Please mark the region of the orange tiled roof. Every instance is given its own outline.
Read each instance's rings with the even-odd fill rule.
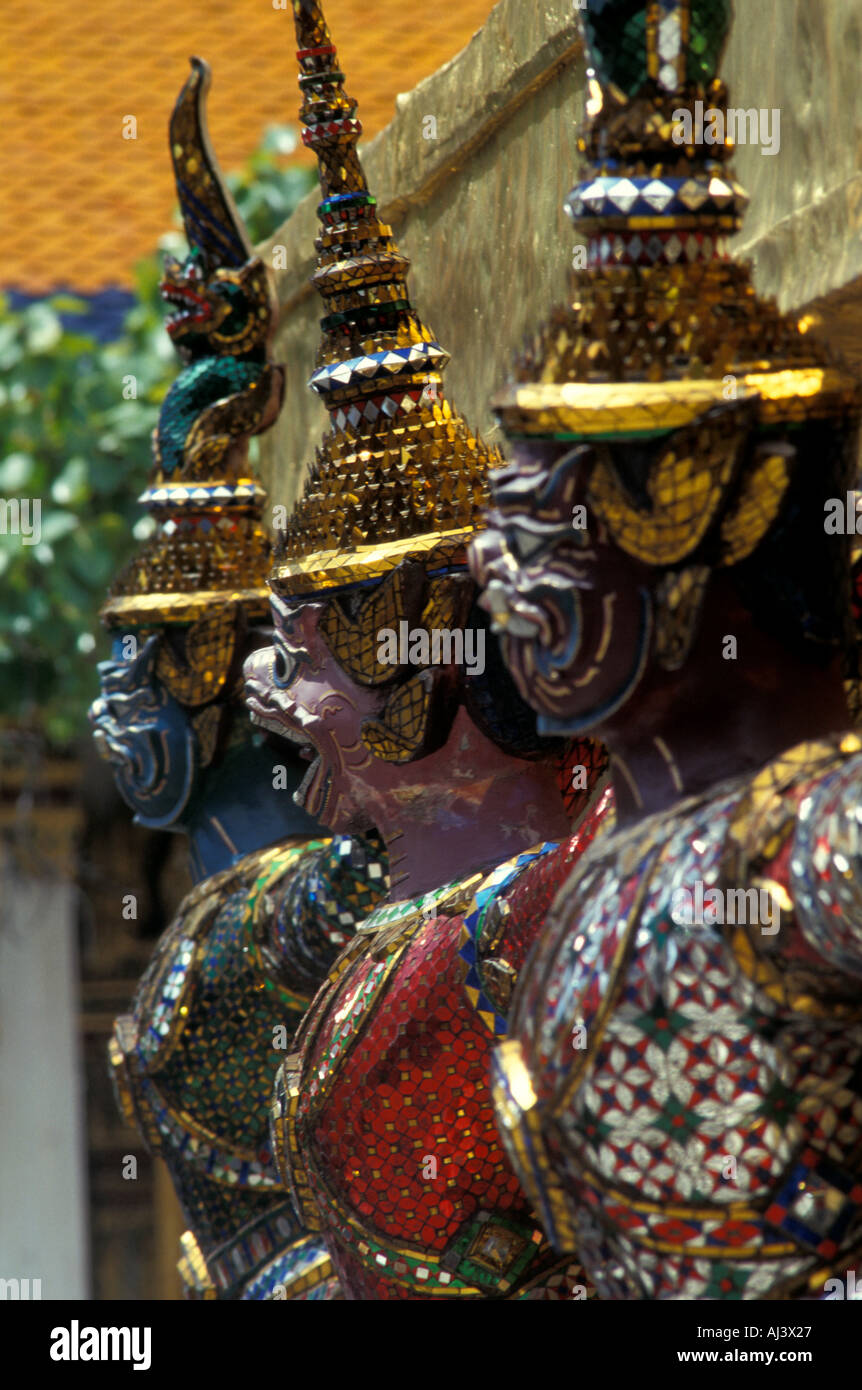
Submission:
[[[28,0],[4,0],[0,12],[0,43],[4,72],[0,89],[4,135],[0,231],[0,285],[43,294],[63,283],[88,293],[112,284],[129,285],[134,262],[153,251],[159,236],[169,227],[174,198],[166,131],[170,110],[188,71],[188,57],[196,52],[214,68],[208,115],[214,145],[223,169],[237,168],[256,147],[266,124],[296,120],[298,108],[292,16],[266,0],[149,0],[140,3],[94,0],[45,7]],[[423,8],[404,0],[329,0],[325,10],[369,139],[390,120],[397,92],[409,90],[460,50],[489,14],[495,0],[447,0],[445,6]],[[123,118],[136,116],[137,140],[123,139]]]

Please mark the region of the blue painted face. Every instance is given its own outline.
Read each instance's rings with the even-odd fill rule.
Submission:
[[[159,636],[150,637],[134,658],[124,659],[123,647],[129,638],[114,639],[112,659],[98,664],[101,694],[91,705],[89,716],[99,754],[113,765],[115,781],[122,796],[135,813],[136,822],[150,828],[168,828],[180,823],[189,802],[200,768],[200,752],[189,714],[169,693],[154,673]]]

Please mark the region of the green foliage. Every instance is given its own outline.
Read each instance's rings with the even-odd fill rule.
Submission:
[[[63,295],[14,311],[0,295],[0,499],[41,501],[41,542],[26,546],[20,534],[4,534],[0,508],[0,723],[40,728],[54,744],[63,744],[86,730],[86,710],[96,691],[94,660],[108,651],[96,616],[110,580],[134,551],[144,523],[135,501],[145,485],[150,461],[150,438],[161,404],[181,365],[163,328],[164,307],[158,293],[162,258],[157,254],[135,268],[136,305],[128,312],[120,338],[101,344],[86,333],[64,330],[59,317],[83,313],[87,305]],[[259,150],[229,183],[253,242],[266,238],[292,211],[314,182],[312,170],[280,167],[281,157],[295,146],[295,135],[286,127],[272,127]],[[160,247],[182,255],[182,236],[171,232]]]
[[[227,183],[233,195],[253,243],[257,244],[272,235],[317,182],[316,171],[308,166],[282,167],[282,159],[297,149],[297,136],[293,126],[271,125],[265,130],[260,149],[248,160],[241,172],[227,175]]]

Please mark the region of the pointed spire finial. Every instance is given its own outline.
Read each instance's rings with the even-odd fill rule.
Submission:
[[[355,148],[363,129],[355,115],[357,103],[344,92],[344,74],[339,70],[337,54],[321,7],[316,0],[293,0],[300,70],[299,84],[304,98],[299,118],[304,122],[303,142],[317,154],[321,189],[324,199],[349,194],[367,194],[367,182]]]
[[[323,198],[318,209],[317,268],[312,280],[326,307],[316,368],[310,383],[330,411],[331,426],[279,549],[271,582],[284,596],[339,585],[385,573],[406,558],[431,555],[445,542],[455,554],[471,534],[487,496],[486,475],[500,457],[477,438],[443,395],[442,374],[450,357],[412,307],[406,281],[410,262],[398,249],[390,227],[380,222],[356,148],[362,130],[353,100],[344,93],[344,77],[318,0],[293,0],[302,98],[303,142],[317,154]]]

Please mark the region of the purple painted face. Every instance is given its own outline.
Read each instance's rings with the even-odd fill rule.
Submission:
[[[586,484],[594,457],[592,450],[580,446],[559,458],[559,446],[524,445],[513,450],[513,464],[490,474],[494,508],[487,516],[487,528],[472,542],[469,558],[473,576],[484,591],[479,603],[492,614],[494,630],[500,634],[503,657],[523,698],[539,713],[539,733],[577,734],[599,730],[629,699],[644,672],[650,647],[652,613],[647,570],[616,547],[586,501]]]
[[[376,763],[359,737],[363,720],[378,713],[381,698],[371,690],[354,683],[333,656],[318,629],[326,610],[325,602],[286,603],[274,596],[272,601],[275,635],[273,646],[256,651],[244,663],[247,703],[253,722],[298,744],[301,756],[309,760],[309,769],[293,799],[329,829],[344,832],[368,828],[368,816],[363,810],[363,787],[367,787]]]
[[[253,721],[297,744],[311,766],[294,799],[332,832],[346,833],[409,823],[432,830],[466,828],[487,809],[488,789],[504,763],[510,771],[520,765],[479,730],[462,704],[447,725],[448,735],[431,751],[403,761],[388,760],[369,747],[368,730],[376,725],[392,692],[389,686],[374,688],[356,683],[333,654],[322,631],[330,600],[289,604],[273,596],[274,645],[249,656],[244,667],[247,703]],[[440,882],[446,876],[446,865],[440,865]],[[426,854],[433,860],[432,836]]]

